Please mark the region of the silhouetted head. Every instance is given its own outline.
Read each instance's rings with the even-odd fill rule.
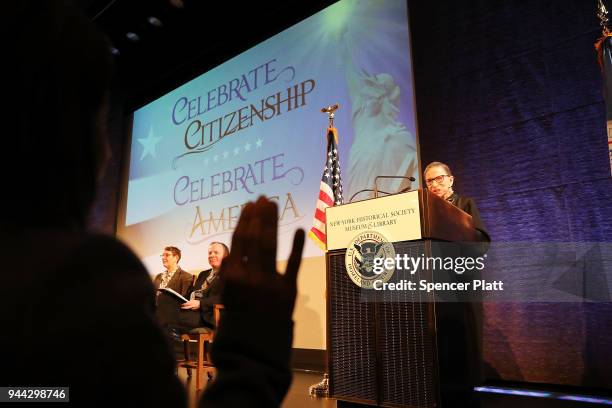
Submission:
[[[3,58],[6,85],[3,97],[9,106],[2,110],[3,158],[0,165],[5,179],[4,192],[9,210],[5,212],[1,223],[27,227],[71,226],[82,227],[93,200],[98,177],[102,173],[109,155],[106,127],[107,93],[112,71],[112,59],[107,40],[79,10],[63,1],[41,0],[26,0],[8,3],[2,7],[6,13],[1,30],[7,46]]]

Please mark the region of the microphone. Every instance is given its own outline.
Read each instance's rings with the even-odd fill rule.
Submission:
[[[339,109],[340,106],[337,102],[336,104],[325,107],[321,109],[321,112],[326,113],[332,113],[336,110]]]
[[[414,182],[416,180],[414,177],[410,176],[376,176],[374,182],[374,197],[376,198],[378,195],[378,180],[381,179],[406,179],[410,181],[410,182]],[[401,190],[403,191],[398,192],[398,193],[406,191],[406,189]]]

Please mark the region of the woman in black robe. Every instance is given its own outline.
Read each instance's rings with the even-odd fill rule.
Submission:
[[[436,308],[437,343],[439,360],[442,406],[467,407],[479,407],[478,398],[473,389],[482,382],[482,298],[472,291],[467,297],[463,296],[437,303]],[[449,166],[440,162],[432,162],[426,168],[424,173],[427,189],[432,193],[444,199],[472,216],[477,236],[477,243],[462,244],[462,255],[466,255],[466,248],[470,255],[475,257],[484,255],[490,242],[490,237],[481,218],[475,202],[472,198],[459,195],[453,189],[454,177]],[[474,270],[468,279],[480,279],[480,274]],[[463,280],[466,276],[453,276],[454,279]]]

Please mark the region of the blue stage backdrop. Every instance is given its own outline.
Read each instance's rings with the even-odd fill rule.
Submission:
[[[578,280],[576,288],[597,288],[593,302],[497,303],[485,305],[484,348],[487,377],[495,379],[612,388],[612,305],[609,301],[612,263],[606,250],[612,240],[612,187],[606,142],[605,111],[600,74],[593,45],[600,32],[595,12],[596,1],[563,0],[529,1],[507,0],[460,0],[451,2],[410,2],[419,137],[423,165],[434,160],[446,162],[453,168],[456,178],[456,191],[474,197],[494,241],[517,243],[596,243],[587,254],[569,253],[565,265]],[[508,281],[527,274],[529,256],[521,262],[510,253],[488,273]],[[541,279],[555,279],[564,273],[553,269]]]

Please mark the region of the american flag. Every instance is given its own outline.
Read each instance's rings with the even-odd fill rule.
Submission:
[[[325,208],[337,205],[341,205],[343,202],[340,169],[337,146],[337,129],[331,126],[327,130],[327,149],[326,162],[321,181],[319,194],[313,222],[313,226],[307,235],[320,247],[325,250],[326,244]]]

